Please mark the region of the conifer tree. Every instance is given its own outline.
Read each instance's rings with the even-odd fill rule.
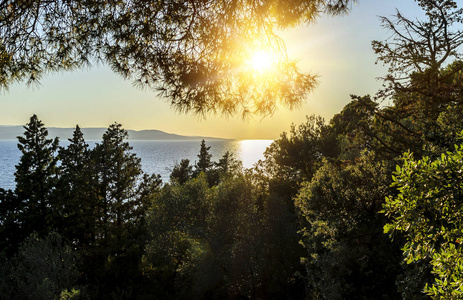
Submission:
[[[92,194],[92,189],[90,187],[91,180],[90,163],[90,152],[88,144],[85,142],[83,134],[79,126],[77,125],[69,144],[66,148],[61,147],[59,151],[60,165],[60,176],[57,188],[59,207],[58,213],[55,217],[60,220],[59,229],[63,236],[75,242],[79,241],[84,243],[93,237],[94,228],[94,204],[91,200]]]
[[[128,138],[128,132],[122,128],[121,124],[113,123],[104,134],[102,142],[97,144],[91,152],[92,181],[89,188],[95,192],[92,197],[95,210],[95,239],[92,249],[89,249],[85,271],[90,280],[98,283],[96,298],[112,293],[114,297],[125,293],[127,298],[134,292],[133,281],[140,276],[139,267],[145,243],[144,227],[147,204],[160,185],[160,176],[143,176],[140,160],[132,151],[132,147],[124,140]]]
[[[104,134],[102,143],[96,145],[92,153],[92,160],[98,182],[98,193],[102,225],[107,229],[112,225],[119,235],[123,225],[127,221],[131,221],[137,216],[131,216],[137,205],[135,190],[136,191],[137,180],[142,173],[140,160],[135,154],[130,152],[133,148],[124,140],[128,138],[128,132],[122,128],[121,124],[113,123]]]
[[[205,140],[203,139],[201,143],[200,149],[200,153],[198,155],[199,160],[196,164],[196,173],[204,172],[206,173],[212,166],[213,165],[211,161],[212,156],[213,155],[209,153],[210,147],[206,146]]]
[[[173,169],[170,176],[170,180],[172,183],[175,182],[180,184],[184,184],[186,182],[190,179],[191,179],[192,173],[192,166],[190,165],[190,161],[187,159],[182,159],[179,164],[177,162]]]
[[[242,162],[236,159],[233,154],[229,151],[226,151],[225,153],[219,161],[214,163],[218,173],[223,176],[223,175],[230,174],[239,173],[242,169]]]
[[[47,232],[53,224],[51,219],[53,206],[52,194],[54,190],[57,176],[57,157],[54,155],[58,148],[59,138],[51,139],[47,139],[48,132],[44,125],[35,114],[30,118],[30,122],[24,126],[25,131],[23,136],[18,136],[18,147],[22,154],[20,161],[16,168],[15,176],[16,186],[15,192],[18,198],[22,203],[22,210],[20,211],[22,228],[24,235],[29,235],[32,231],[36,231],[40,234]]]

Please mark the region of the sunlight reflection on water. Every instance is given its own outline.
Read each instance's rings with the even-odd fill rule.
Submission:
[[[192,166],[198,159],[198,155],[200,147],[200,141],[137,141],[131,140],[129,142],[133,148],[133,152],[141,159],[142,167],[145,172],[149,174],[160,174],[164,182],[168,182],[170,173],[176,163],[180,162],[181,159],[189,159]],[[210,151],[213,161],[218,161],[223,155],[227,151],[234,153],[236,158],[242,161],[244,168],[250,168],[259,160],[264,158],[263,154],[265,150],[272,142],[272,140],[212,140],[206,141],[206,145],[211,147]],[[19,162],[21,153],[17,148],[17,141],[12,141],[0,140],[0,188],[9,189],[14,189],[15,185],[14,178],[15,167]],[[69,143],[62,140],[61,145],[65,146]],[[89,141],[91,147],[95,146],[95,142]]]
[[[240,141],[236,141],[239,145],[239,149],[237,155],[239,159],[243,162],[243,168],[250,168],[259,160],[264,160],[264,152],[269,145],[274,141],[270,140],[242,140]]]

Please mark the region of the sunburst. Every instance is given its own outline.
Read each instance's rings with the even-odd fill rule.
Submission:
[[[252,70],[257,72],[262,73],[268,72],[275,68],[277,61],[276,56],[270,52],[265,50],[259,50],[254,52],[249,60],[249,64]]]

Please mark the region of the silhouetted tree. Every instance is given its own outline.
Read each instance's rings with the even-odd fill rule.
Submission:
[[[183,184],[188,181],[192,177],[193,173],[193,166],[190,165],[190,161],[187,159],[183,159],[179,162],[181,163],[176,163],[170,175],[170,181],[172,182],[176,182],[180,184]]]
[[[379,100],[389,99],[393,100],[394,105],[392,109],[381,110],[376,113],[376,117],[381,118],[383,123],[393,131],[392,144],[410,143],[410,149],[417,158],[421,155],[421,145],[428,143],[438,147],[445,146],[439,136],[440,131],[438,121],[440,114],[445,113],[449,107],[455,106],[454,113],[459,112],[459,117],[462,117],[463,94],[461,73],[463,69],[462,57],[460,48],[463,43],[463,30],[461,29],[463,8],[459,8],[456,1],[419,0],[418,3],[426,14],[426,20],[411,20],[398,11],[393,19],[382,17],[383,26],[392,34],[387,41],[372,41],[373,48],[378,57],[378,61],[389,66],[388,73],[383,79],[385,87],[377,94]]]
[[[59,223],[56,229],[67,239],[78,245],[87,244],[94,239],[95,229],[96,208],[94,198],[94,191],[91,187],[92,181],[90,154],[89,145],[85,142],[83,134],[79,126],[76,126],[73,136],[69,141],[70,143],[66,148],[61,147],[59,151],[60,166],[59,164],[60,175],[57,187],[57,205],[55,217]]]
[[[463,20],[461,16],[463,9],[457,7],[457,1],[417,0],[426,14],[426,21],[412,20],[397,11],[394,20],[384,17],[380,17],[384,27],[391,33],[391,37],[384,42],[372,41],[373,48],[378,56],[377,60],[389,65],[389,73],[383,78],[387,86],[386,92],[413,92],[424,97],[423,102],[434,102],[432,103],[420,103],[417,98],[413,99],[416,105],[422,105],[422,108],[436,109],[438,104],[449,102],[456,96],[454,92],[462,89],[457,87],[459,82],[451,82],[455,77],[459,77],[459,73],[463,68],[462,62],[453,68],[451,72],[441,72],[450,61],[461,60],[461,53],[457,50],[463,43],[463,31],[458,26]]]
[[[133,148],[124,140],[128,138],[127,131],[123,130],[121,124],[116,123],[109,126],[103,137],[103,142],[97,143],[92,152],[92,163],[97,181],[97,189],[99,213],[99,222],[103,229],[102,233],[104,237],[108,237],[114,234],[119,238],[122,233],[122,228],[126,221],[136,220],[138,216],[132,216],[136,211],[138,203],[135,192],[136,190],[137,179],[142,173],[140,160],[135,154],[130,152]]]
[[[220,174],[218,175],[224,177],[222,176],[241,174],[242,170],[242,163],[234,157],[234,154],[229,151],[226,151],[223,156],[219,160],[219,161],[214,163],[214,164],[216,171]]]
[[[141,280],[142,275],[139,266],[146,240],[145,229],[145,219],[147,206],[151,200],[153,194],[159,187],[161,183],[159,176],[143,176],[140,160],[132,151],[132,147],[124,140],[129,136],[119,123],[110,125],[104,134],[102,142],[97,144],[91,152],[91,163],[92,181],[89,187],[92,191],[92,209],[95,208],[95,219],[94,240],[86,252],[85,263],[85,273],[91,283],[92,292],[94,297],[101,297],[106,294],[110,297],[134,297],[137,292],[135,287]]]
[[[57,178],[57,169],[56,165],[57,161],[55,154],[58,149],[58,138],[52,139],[47,139],[48,132],[43,123],[34,115],[30,118],[30,122],[24,126],[25,131],[23,136],[18,137],[18,147],[22,154],[19,164],[16,167],[15,177],[16,185],[15,194],[21,202],[19,216],[23,233],[26,237],[34,231],[42,235],[48,232],[53,227],[52,212],[54,208],[53,197],[53,193]]]
[[[201,142],[200,149],[198,156],[199,159],[195,166],[195,173],[198,174],[201,172],[207,173],[213,165],[212,160],[212,154],[209,153],[210,147],[206,146],[206,145],[204,138]]]

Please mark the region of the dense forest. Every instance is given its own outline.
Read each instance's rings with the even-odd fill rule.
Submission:
[[[36,115],[32,116],[18,142],[22,155],[16,169],[14,190],[0,190],[0,294],[2,299],[370,299],[463,299],[463,143],[463,64],[460,51],[463,43],[462,12],[453,1],[418,1],[426,14],[426,20],[409,20],[398,11],[394,19],[382,18],[383,26],[392,34],[389,40],[371,42],[379,61],[389,66],[382,89],[374,96],[351,96],[350,102],[328,121],[316,116],[308,116],[305,123],[293,126],[266,150],[264,159],[246,171],[230,152],[214,161],[204,140],[199,146],[198,161],[193,164],[185,159],[174,166],[168,182],[162,183],[158,174],[143,174],[139,158],[131,152],[126,131],[117,123],[110,125],[99,143],[90,149],[78,125],[67,147],[60,147],[58,139],[49,138],[46,128]]]

